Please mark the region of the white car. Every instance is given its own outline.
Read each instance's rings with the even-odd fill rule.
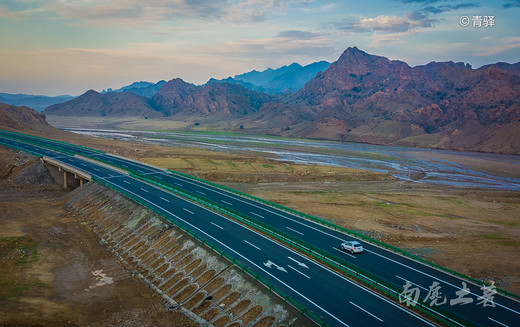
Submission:
[[[363,252],[363,248],[361,244],[359,242],[355,241],[348,241],[341,244],[342,251],[343,250],[348,251],[352,253],[352,254],[356,253],[360,253]]]

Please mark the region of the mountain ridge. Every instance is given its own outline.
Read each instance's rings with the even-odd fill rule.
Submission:
[[[502,63],[487,65],[474,70],[470,65],[459,62],[434,62],[412,67],[405,62],[367,53],[355,47],[349,47],[325,70],[320,72],[297,91],[285,94],[271,95],[246,88],[235,80],[211,82],[199,87],[177,79],[169,80],[151,99],[135,98],[137,108],[132,108],[128,99],[126,111],[115,101],[104,101],[107,106],[119,106],[118,110],[105,109],[105,114],[125,116],[138,114],[140,110],[151,110],[171,119],[183,119],[190,117],[205,122],[208,128],[309,138],[465,150],[511,153],[520,153],[520,76],[517,72],[520,63],[510,64]],[[78,115],[78,111],[68,109],[55,112]],[[301,69],[294,65],[290,70]],[[45,111],[50,114],[53,110]]]

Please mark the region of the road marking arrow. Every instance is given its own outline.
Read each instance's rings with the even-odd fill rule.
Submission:
[[[269,260],[268,261],[263,263],[266,267],[271,268],[273,267],[271,266],[273,266],[279,270],[280,270],[287,273],[287,270],[286,269],[282,267],[277,265]]]
[[[291,257],[287,257],[291,260],[298,264],[299,266],[309,269],[307,265],[304,263],[302,263]]]

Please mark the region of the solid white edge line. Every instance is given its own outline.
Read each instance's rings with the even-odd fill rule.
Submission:
[[[351,327],[345,323],[303,295],[261,267],[252,261],[235,250],[228,246],[209,234],[188,222],[176,215],[165,209],[145,198],[127,189],[123,188],[128,192],[159,208],[174,217],[195,229],[206,235],[215,241],[228,249],[249,262],[256,267],[294,292],[299,295],[333,318],[346,327]],[[280,246],[280,244],[273,241],[268,238],[265,238]],[[232,222],[234,220],[229,220]],[[263,236],[259,234],[257,235]]]
[[[348,302],[353,305],[359,309],[370,315],[380,321],[383,322],[383,320],[371,313],[365,309],[356,304],[351,301]]]
[[[509,327],[509,326],[496,320],[492,318],[488,317],[488,319],[494,322],[503,326]]]
[[[435,327],[434,324],[419,316],[399,305],[389,300],[375,292],[356,283],[342,275],[307,257],[263,235],[252,229],[248,229],[248,230],[285,249],[306,260],[320,268],[326,270],[348,282],[364,291],[365,291],[373,295],[406,313],[419,320],[431,326]],[[131,191],[126,189],[123,187],[124,190],[158,207],[173,216],[203,233],[246,260],[290,289],[300,296],[316,306],[318,308],[332,317],[343,325],[349,326],[333,315],[282,281],[277,278],[267,271],[236,251],[212,236],[176,215],[154,203]],[[157,186],[150,184],[150,186],[154,187],[161,191],[177,197],[189,203],[186,199]],[[245,227],[235,221],[220,214],[210,211],[212,213],[218,216],[244,228]],[[192,203],[206,210],[209,210],[196,203]],[[141,181],[136,179],[137,182],[145,183]]]
[[[253,203],[252,202],[257,202],[249,199],[251,202],[249,202],[242,200],[243,196],[225,191],[225,193],[221,192],[222,190],[215,187],[212,189],[204,185],[200,184],[196,184],[188,179],[189,178],[184,178],[183,181],[215,192],[226,196],[231,197],[231,194],[234,195],[233,199],[237,200],[274,214],[299,224],[315,230],[329,236],[337,239],[343,241],[343,239],[335,235],[333,235],[324,230],[319,229],[307,224],[307,223],[316,224],[311,222],[303,220],[303,219],[291,213],[286,213],[295,217],[301,221],[289,217],[265,208],[263,208]],[[460,288],[441,279],[436,278],[426,273],[404,264],[377,253],[370,250],[364,249],[367,251],[375,254],[381,257],[399,264],[412,270],[416,271],[434,279],[444,282],[444,283],[458,289]],[[499,303],[495,302],[495,304],[518,314],[520,314],[519,312]],[[171,173],[169,174],[175,177],[182,177]],[[425,265],[424,266],[429,268],[436,269],[429,266]],[[469,293],[475,296],[479,296],[471,292]],[[446,273],[442,271],[438,270],[440,272],[446,275]],[[419,262],[412,260],[413,262],[421,264]],[[384,251],[390,252],[382,248],[380,248]],[[466,281],[467,280],[459,279],[462,281]],[[325,226],[318,225],[317,226],[323,227]]]
[[[246,240],[244,240],[244,242],[257,249],[261,251],[261,250],[262,249],[257,246],[251,243]]]
[[[365,249],[365,250],[388,260],[396,263],[406,267],[410,269],[420,273],[431,278],[435,281],[440,281],[448,285],[457,289],[461,289],[458,287],[452,284],[441,279],[435,277],[427,273],[421,271],[415,268],[411,267],[392,259],[386,257],[373,251]],[[492,302],[499,306],[518,314],[520,314],[520,312],[519,312],[499,303],[495,302]],[[472,292],[467,293],[477,297],[477,298],[482,296],[478,295]]]
[[[211,222],[209,223],[217,227],[218,228],[222,229],[223,231],[224,229],[224,228],[217,224],[213,222]]]
[[[288,264],[287,266],[292,269],[299,273],[305,277],[309,279],[311,279],[310,277],[305,274],[301,272],[295,268]]]

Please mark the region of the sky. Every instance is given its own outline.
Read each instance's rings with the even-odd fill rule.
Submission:
[[[276,68],[296,62],[303,65],[322,60],[334,62],[346,48],[354,46],[369,53],[407,62],[411,66],[427,64],[432,61],[460,61],[471,64],[475,68],[500,61],[512,63],[520,61],[520,0],[353,0],[112,0],[0,0],[0,92],[52,95],[79,95],[89,90],[116,89],[136,81],[156,81],[180,78],[190,83],[202,84],[213,78],[224,78],[253,70]]]

